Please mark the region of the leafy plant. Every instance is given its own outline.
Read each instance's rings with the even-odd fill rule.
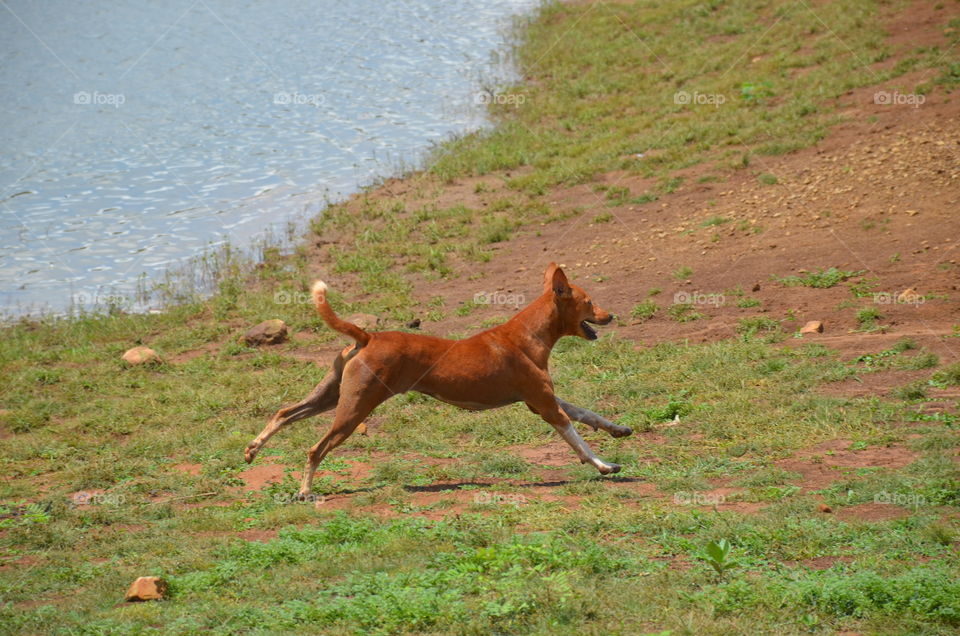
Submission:
[[[725,538],[718,541],[710,541],[696,556],[704,561],[714,569],[718,576],[722,579],[725,573],[729,570],[739,567],[739,563],[730,557],[732,546]]]
[[[864,278],[850,285],[850,291],[854,298],[872,297],[875,289],[878,285],[878,279],[874,278],[868,279]]]
[[[4,528],[16,526],[24,526],[36,524],[44,524],[50,522],[50,505],[37,503],[22,503],[11,506],[0,505],[0,528]]]
[[[683,394],[679,396],[671,396],[667,404],[661,407],[656,407],[643,412],[655,422],[674,420],[692,411],[693,407]]]

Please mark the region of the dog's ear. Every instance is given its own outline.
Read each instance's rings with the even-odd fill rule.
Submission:
[[[551,262],[547,267],[545,271],[544,278],[544,288],[543,286],[544,293],[551,291],[553,287],[553,280],[554,272],[559,268],[555,262]]]
[[[572,296],[572,289],[566,276],[562,269],[560,267],[554,266],[554,268],[551,279],[551,287],[556,297],[565,298]]]

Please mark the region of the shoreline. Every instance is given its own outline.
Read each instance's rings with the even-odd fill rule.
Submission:
[[[252,149],[265,156],[261,171],[251,174],[245,162],[211,162],[221,169],[208,183],[194,181],[209,176],[206,163],[197,162],[176,175],[154,154],[155,163],[135,164],[137,178],[123,184],[133,197],[146,197],[152,213],[126,212],[128,206],[104,207],[79,228],[66,207],[42,233],[30,231],[8,247],[11,278],[21,279],[3,291],[0,313],[6,323],[19,318],[36,319],[52,314],[62,317],[83,309],[97,313],[121,310],[140,312],[157,308],[143,301],[143,279],[150,288],[165,286],[227,243],[235,253],[255,254],[263,246],[291,248],[290,224],[304,228],[331,202],[339,202],[384,180],[420,167],[437,143],[490,125],[490,120],[474,99],[489,81],[513,81],[503,53],[512,49],[510,25],[537,6],[529,1],[496,2],[469,12],[470,2],[444,8],[436,17],[466,18],[471,35],[439,48],[425,40],[392,63],[428,59],[436,71],[425,75],[412,70],[382,79],[384,88],[397,88],[394,95],[379,100],[356,89],[352,92],[365,100],[365,110],[343,95],[337,85],[323,87],[324,95],[275,93],[272,105],[262,106],[256,119],[292,120],[297,130],[312,122],[307,142],[322,146],[322,153],[305,156],[304,135],[293,135],[287,165],[276,167],[275,143]],[[52,169],[51,185],[32,197],[27,208],[12,211],[31,228],[30,209],[54,210],[55,187],[63,180],[69,188],[71,173]],[[112,192],[93,187],[72,206],[78,211],[107,204]],[[142,179],[162,179],[162,174],[170,181],[157,190],[138,191]],[[252,138],[242,126],[233,131],[241,148]],[[390,30],[381,28],[386,53],[400,44],[389,38]],[[456,52],[471,42],[482,46],[452,59]],[[341,144],[336,133],[343,126],[354,133]],[[407,16],[415,25],[428,26],[415,12]],[[91,127],[102,121],[99,113],[87,114]],[[213,143],[206,154],[221,156],[224,150]],[[134,109],[138,102],[128,93],[125,107]],[[313,169],[316,174],[304,179],[302,166]],[[164,114],[162,103],[146,113]],[[184,187],[194,199],[180,201]],[[337,111],[326,107],[339,95]],[[337,161],[337,157],[348,151],[357,155]],[[295,97],[317,98],[302,105]],[[243,188],[247,181],[268,186]],[[106,222],[111,237],[99,231]],[[25,269],[33,260],[37,265],[28,273]],[[451,59],[460,71],[452,74]],[[458,34],[456,23],[449,34]]]

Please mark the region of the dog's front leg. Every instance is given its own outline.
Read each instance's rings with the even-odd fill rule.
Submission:
[[[583,423],[593,428],[594,430],[601,429],[607,432],[614,438],[626,437],[632,434],[632,429],[625,426],[618,425],[587,409],[573,405],[557,397],[555,397],[557,403],[570,419]]]
[[[577,454],[582,463],[592,464],[602,474],[612,474],[621,471],[620,465],[605,462],[594,454],[592,450],[577,432],[567,414],[559,408],[557,399],[552,396],[542,404],[528,404],[529,408],[540,415],[547,422],[551,425]]]

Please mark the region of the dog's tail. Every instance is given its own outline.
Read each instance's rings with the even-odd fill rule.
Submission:
[[[354,339],[361,347],[367,344],[372,335],[356,325],[341,319],[336,315],[326,298],[327,285],[322,281],[317,280],[312,286],[311,291],[317,311],[330,328]]]

